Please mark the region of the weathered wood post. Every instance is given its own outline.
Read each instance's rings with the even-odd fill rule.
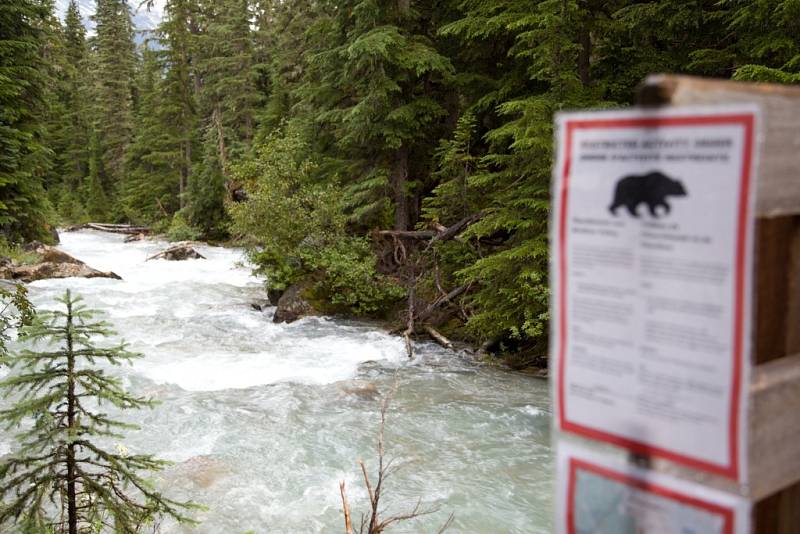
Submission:
[[[639,89],[638,104],[646,106],[684,106],[735,103],[754,103],[762,108],[762,141],[757,173],[755,253],[753,359],[754,366],[750,384],[748,497],[753,501],[753,530],[758,534],[787,534],[800,532],[800,88],[776,85],[740,83],[679,76],[657,75],[648,78]]]

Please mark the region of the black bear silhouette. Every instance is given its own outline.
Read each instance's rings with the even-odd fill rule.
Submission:
[[[614,216],[618,208],[624,206],[633,217],[640,217],[636,210],[640,204],[645,203],[653,217],[659,218],[658,208],[663,208],[665,216],[672,209],[665,199],[671,196],[686,196],[687,192],[680,181],[673,179],[658,171],[654,171],[643,175],[631,175],[621,178],[616,185],[613,202],[609,209]]]

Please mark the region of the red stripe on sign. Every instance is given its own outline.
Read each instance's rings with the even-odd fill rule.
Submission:
[[[566,516],[567,534],[576,534],[575,501],[577,473],[580,470],[614,481],[619,482],[635,489],[663,497],[707,512],[722,518],[724,525],[723,534],[733,534],[735,527],[735,511],[731,508],[703,500],[654,483],[581,460],[574,458],[570,458],[569,463]]]

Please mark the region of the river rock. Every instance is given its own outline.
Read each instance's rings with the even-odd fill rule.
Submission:
[[[35,253],[42,258],[39,262],[28,265],[21,265],[6,258],[0,264],[0,278],[7,280],[15,280],[23,282],[30,282],[43,279],[78,277],[82,278],[102,278],[121,279],[118,275],[112,272],[104,272],[91,268],[83,262],[56,248],[37,242],[32,242],[23,247],[26,251]]]
[[[345,394],[349,396],[353,396],[362,400],[376,400],[380,398],[381,394],[376,384],[370,382],[355,380],[338,384],[340,390]]]
[[[269,303],[264,301],[260,301],[262,302],[251,302],[250,305],[251,309],[258,312],[263,312],[268,307]]]
[[[190,259],[205,259],[205,257],[200,254],[187,244],[179,244],[161,252],[148,258],[147,261],[155,259],[162,259],[170,261],[182,261]]]
[[[279,289],[269,288],[267,291],[267,297],[270,305],[277,306],[280,299],[285,291],[283,289]]]
[[[144,240],[146,238],[146,234],[144,233],[137,233],[139,234],[134,234],[127,236],[124,240],[125,243],[136,242]]]
[[[220,479],[225,477],[230,473],[230,469],[223,460],[210,455],[201,455],[192,457],[174,467],[174,474],[180,478],[187,479],[197,487],[205,489],[213,485]]]
[[[304,285],[296,284],[286,289],[281,296],[277,303],[277,307],[273,319],[273,323],[291,323],[303,317],[316,314],[315,310],[304,296],[303,293],[307,289]]]

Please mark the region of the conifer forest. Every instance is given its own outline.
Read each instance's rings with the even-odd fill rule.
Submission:
[[[98,0],[89,34],[76,2],[70,2],[61,21],[51,1],[7,0],[2,7],[2,201],[0,223],[7,242],[47,238],[49,227],[91,221],[155,225],[178,238],[237,239],[254,246],[256,263],[277,291],[303,280],[324,309],[369,316],[402,312],[411,285],[420,309],[457,289],[448,313],[434,317],[452,336],[518,355],[520,365],[531,365],[545,350],[547,333],[546,238],[553,113],[562,109],[623,106],[631,103],[636,85],[649,73],[670,72],[796,84],[800,71],[799,6],[789,0],[537,1],[436,1],[168,0],[157,28],[138,32],[131,24],[132,11],[149,9],[147,3]]]
[[[57,229],[99,224],[106,228],[140,228],[171,242],[195,242],[245,250],[246,273],[231,270],[230,277],[257,277],[270,301],[295,298],[280,314],[334,317],[349,329],[346,350],[355,351],[380,334],[381,348],[396,342],[403,361],[426,352],[420,343],[473,351],[498,374],[476,379],[469,387],[507,392],[547,369],[549,320],[548,251],[554,115],[561,110],[626,107],[634,103],[636,87],[651,73],[675,73],[787,84],[800,84],[800,3],[796,0],[73,0],[0,0],[0,255],[22,262],[57,243]],[[95,341],[114,334],[61,285],[29,290],[61,311],[33,311],[25,287],[2,287],[1,366],[19,370],[0,382],[10,397],[0,401],[0,417],[13,429],[32,418],[35,427],[22,437],[29,450],[0,469],[0,530],[20,527],[20,532],[150,532],[158,529],[157,515],[184,528],[212,516],[210,532],[263,532],[258,523],[227,523],[204,508],[220,497],[184,488],[169,498],[152,489],[146,478],[168,466],[150,453],[183,462],[164,447],[129,455],[114,448],[116,436],[136,431],[126,426],[123,410],[162,413],[143,397],[179,398],[136,375],[114,378],[117,367],[139,357],[123,345],[97,348]],[[534,476],[520,475],[521,500],[497,502],[505,517],[482,523],[481,513],[439,497],[444,486],[429,487],[411,474],[399,479],[420,491],[424,503],[408,506],[411,523],[431,518],[425,529],[399,526],[403,513],[383,515],[379,492],[363,501],[356,487],[383,479],[384,417],[387,447],[392,444],[393,406],[409,408],[411,390],[400,386],[394,397],[359,414],[373,422],[362,431],[369,461],[379,434],[380,463],[353,470],[354,455],[340,469],[354,475],[325,495],[333,503],[307,524],[275,523],[282,532],[340,532],[342,500],[367,511],[361,532],[401,531],[545,532],[548,521],[532,526]],[[251,387],[245,372],[228,384],[199,337],[193,348],[207,367],[208,392]],[[149,366],[144,376],[169,376],[187,392],[203,389],[167,361]],[[346,399],[374,396],[373,384],[342,385]],[[199,297],[188,289],[170,298],[172,308]],[[538,410],[520,397],[514,421]],[[52,353],[68,332],[83,344]],[[16,332],[39,344],[16,354]],[[311,471],[275,474],[321,484]],[[77,519],[52,520],[47,511],[61,506]],[[81,284],[93,309],[104,295]],[[441,406],[449,405],[448,384],[436,384]],[[505,457],[514,457],[523,445],[499,443]],[[22,493],[13,488],[24,482],[52,489]],[[211,265],[226,254],[198,248]],[[111,312],[114,325],[122,329],[129,316]],[[315,335],[323,339],[331,325],[319,321]],[[381,333],[362,333],[364,323],[381,325]],[[380,387],[398,387],[376,370]],[[73,377],[75,357],[89,366]],[[146,332],[157,325],[141,322],[131,332]],[[87,398],[85,407],[73,389],[82,384]],[[323,402],[290,398],[286,405]],[[140,415],[137,424],[146,429],[150,415]],[[295,378],[288,363],[280,377]],[[424,506],[431,495],[438,513]],[[380,351],[359,362],[381,359]]]

